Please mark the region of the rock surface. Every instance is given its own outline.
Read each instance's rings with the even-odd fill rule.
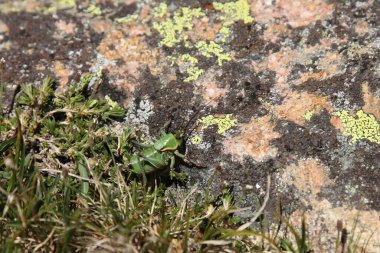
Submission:
[[[63,88],[86,72],[103,72],[104,80],[99,89],[100,96],[108,95],[128,109],[127,122],[140,127],[147,135],[157,136],[166,122],[170,121],[170,131],[181,130],[189,134],[186,153],[188,158],[205,169],[184,169],[190,177],[190,183],[210,184],[217,191],[226,186],[232,187],[241,206],[255,206],[265,195],[267,173],[273,177],[267,213],[275,217],[275,209],[281,204],[282,212],[296,222],[302,214],[306,215],[312,242],[318,252],[331,252],[335,247],[337,221],[341,220],[353,237],[361,234],[359,245],[364,246],[367,239],[371,238],[367,248],[368,252],[380,252],[380,234],[374,231],[380,227],[380,62],[380,2],[373,0],[364,1],[302,0],[236,0],[215,2],[207,0],[190,1],[178,0],[155,1],[115,0],[76,1],[72,0],[40,1],[36,0],[16,1],[0,1],[0,81],[6,84],[3,110],[11,108],[13,98],[19,84],[29,82],[37,85],[46,76],[54,76]],[[355,220],[358,227],[353,231]]]

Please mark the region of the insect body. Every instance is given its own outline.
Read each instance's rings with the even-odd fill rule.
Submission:
[[[184,155],[178,152],[178,150],[181,145],[182,141],[172,133],[168,133],[170,134],[165,134],[151,146],[146,146],[140,153],[132,155],[130,160],[130,164],[132,168],[132,171],[138,174],[148,174],[155,171],[165,169],[169,167],[173,173],[176,156],[184,159]]]

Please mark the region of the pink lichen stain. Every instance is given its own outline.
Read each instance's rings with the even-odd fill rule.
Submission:
[[[341,55],[335,52],[326,52],[325,56],[321,58],[315,63],[317,67],[316,68],[321,70],[317,72],[313,72],[301,73],[299,79],[295,80],[295,85],[300,85],[310,79],[314,79],[320,81],[324,79],[327,79],[339,74],[343,74],[345,66],[344,61]]]
[[[64,34],[73,34],[75,30],[75,24],[63,21],[64,20],[60,20],[56,22],[55,21],[55,25],[58,31]]]
[[[193,22],[194,26],[192,30],[190,31],[186,31],[182,34],[189,36],[190,37],[192,41],[196,42],[197,41],[211,41],[215,40],[217,34],[222,26],[222,24],[220,23],[211,23],[208,17],[202,17],[204,18],[194,20]]]
[[[149,48],[144,37],[139,33],[145,33],[147,27],[143,26],[139,28],[129,30],[129,36],[125,36],[124,31],[118,29],[109,31],[98,47],[99,52],[108,60],[113,61],[122,60],[124,64],[116,66],[106,66],[107,70],[112,74],[122,74],[128,77],[132,77],[137,80],[140,76],[139,70],[147,66],[151,69],[160,72],[157,69],[159,60],[160,50],[156,48]],[[132,86],[128,85],[124,87],[131,91]],[[128,30],[126,26],[120,29]]]
[[[90,25],[93,30],[99,33],[103,32],[105,33],[112,27],[112,23],[111,21],[97,18],[98,19],[91,19],[90,21]]]
[[[1,19],[0,22],[0,33],[3,33],[8,34],[9,32],[9,28]]]
[[[366,82],[362,84],[362,91],[363,95],[364,105],[362,109],[367,113],[373,114],[377,119],[380,119],[380,98],[378,97],[370,91],[369,84]]]
[[[65,67],[65,66],[62,62],[58,61],[57,60],[54,64],[54,73],[59,77],[59,81],[60,85],[65,86],[68,84],[69,80],[70,71],[69,68]]]
[[[224,98],[227,91],[227,89],[222,88],[218,88],[216,83],[214,82],[206,82],[202,84],[203,90],[203,96],[204,100],[208,105],[212,106],[216,106],[217,104],[217,99],[220,98]]]
[[[300,125],[304,125],[306,120],[305,117],[305,113],[308,111],[312,111],[315,113],[321,112],[320,111],[325,108],[328,112],[332,112],[332,108],[329,102],[327,97],[322,96],[318,96],[307,92],[293,92],[288,94],[283,101],[281,105],[276,105],[272,107],[272,109],[276,116],[281,120],[289,120],[294,122]]]
[[[318,20],[326,19],[332,15],[334,8],[334,4],[328,4],[322,0],[291,0],[293,1],[285,0],[276,0],[274,5],[272,1],[262,0],[256,0],[251,3],[250,7],[256,22],[263,23],[267,23],[276,19],[277,18],[286,17],[287,23],[293,27],[298,27],[310,25]]]
[[[266,117],[252,119],[249,123],[240,125],[241,133],[240,135],[227,139],[224,143],[224,150],[225,152],[233,155],[233,157],[239,160],[243,160],[244,156],[251,156],[255,161],[259,162],[263,162],[277,155],[277,148],[270,145],[270,141],[276,138],[282,137],[281,135],[273,130],[274,124],[271,120],[270,116],[264,116]]]
[[[375,244],[380,241],[380,233],[371,234],[380,227],[380,212],[374,211],[361,211],[347,204],[342,204],[339,206],[334,205],[326,199],[322,198],[318,195],[325,186],[334,187],[335,182],[330,177],[328,168],[320,161],[316,159],[307,159],[305,160],[300,160],[296,163],[288,166],[279,174],[279,185],[285,184],[289,186],[295,187],[297,196],[300,201],[309,207],[306,211],[297,210],[290,215],[289,220],[296,230],[300,232],[301,224],[301,218],[305,216],[309,239],[313,246],[313,249],[319,252],[334,252],[337,232],[336,224],[339,219],[343,222],[343,227],[347,229],[351,236],[355,236],[358,240],[359,252],[365,245],[367,240],[372,236],[371,240],[365,252],[378,252]],[[357,229],[354,234],[353,227],[356,219],[357,223]],[[365,203],[362,207],[365,208]]]
[[[267,28],[264,32],[263,36],[265,41],[270,41],[274,43],[281,37],[279,36],[284,36],[288,34],[290,31],[287,26],[283,23],[281,22],[277,22],[279,23],[269,23],[267,24]]]
[[[355,32],[359,34],[360,35],[364,35],[365,33],[369,33],[371,31],[371,27],[370,24],[363,19],[359,19],[354,26],[354,28]]]
[[[343,131],[343,124],[340,118],[336,116],[331,116],[330,119],[331,126],[332,124],[337,130],[342,131]]]
[[[311,200],[315,200],[322,187],[327,185],[331,183],[327,167],[325,166],[319,161],[315,159],[309,159],[305,160],[299,160],[297,164],[292,164],[287,167],[286,168],[281,176],[282,180],[288,184],[293,185],[299,191],[302,196],[305,196],[306,200],[304,199],[305,203],[307,203]]]

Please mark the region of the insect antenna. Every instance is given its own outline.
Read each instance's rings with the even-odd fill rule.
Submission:
[[[188,139],[189,138],[196,127],[196,122],[193,123],[191,128],[188,127],[191,126],[192,121],[198,116],[203,109],[213,101],[211,100],[202,106],[200,104],[199,107],[193,114],[190,118],[186,125],[184,126],[183,131],[183,135],[182,140],[183,138],[184,143],[186,143]],[[189,130],[191,131],[188,131]]]

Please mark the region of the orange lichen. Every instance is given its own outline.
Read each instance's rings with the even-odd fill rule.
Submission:
[[[137,25],[133,27],[126,25],[122,25],[117,29],[107,32],[105,37],[101,42],[98,48],[99,53],[105,57],[109,62],[103,66],[104,70],[108,72],[108,75],[112,81],[114,86],[130,94],[132,93],[139,84],[136,80],[140,78],[140,70],[147,66],[148,66],[153,75],[163,72],[160,66],[167,66],[164,64],[160,64],[160,60],[165,61],[165,58],[161,59],[158,57],[160,54],[160,49],[156,48],[151,48],[146,44],[146,40],[141,35],[147,32],[148,27],[144,25]],[[124,64],[116,64],[114,63],[119,60],[124,61]],[[124,36],[126,32],[130,36]],[[124,105],[129,101],[123,101]]]
[[[333,12],[334,8],[334,4],[328,4],[322,0],[295,0],[291,1],[285,0],[277,0],[274,5],[270,2],[263,0],[256,0],[252,2],[250,8],[256,21],[260,23],[267,23],[278,18],[285,17],[288,23],[293,27],[297,27],[310,25],[318,20],[322,20],[328,18]]]
[[[244,156],[250,156],[258,162],[263,162],[277,155],[277,148],[270,145],[270,141],[276,138],[282,137],[281,135],[273,130],[275,124],[271,121],[270,116],[264,116],[266,117],[252,119],[249,123],[240,125],[241,134],[229,139],[224,142],[224,149],[226,153],[230,153],[236,158],[242,160]]]
[[[59,83],[64,86],[68,84],[69,80],[70,70],[66,67],[65,67],[63,63],[59,61],[56,61],[54,65],[54,70],[55,74],[59,77]]]
[[[9,32],[9,28],[4,22],[0,20],[0,33],[3,33],[8,34]]]
[[[380,119],[380,98],[376,96],[371,92],[369,88],[369,84],[366,82],[362,84],[362,91],[363,95],[364,105],[362,109],[367,113],[373,114],[377,119]]]
[[[328,175],[328,171],[326,167],[317,160],[313,159],[299,160],[297,164],[292,164],[287,167],[284,171],[282,175],[282,180],[288,184],[293,185],[300,193],[308,198],[315,199],[323,186],[325,186],[331,183]],[[307,199],[305,203],[311,200]]]
[[[273,106],[273,109],[279,119],[283,119],[292,121],[300,125],[304,125],[306,120],[304,116],[307,111],[314,111],[314,113],[319,113],[323,108],[330,112],[333,110],[329,102],[327,97],[318,96],[307,92],[292,92],[285,98],[281,105]]]
[[[227,91],[227,89],[223,88],[218,88],[215,82],[208,82],[203,84],[204,89],[203,96],[204,100],[212,106],[217,104],[217,101],[215,101],[219,98],[223,98],[225,95]]]
[[[202,17],[204,18],[194,20],[193,22],[194,26],[192,30],[183,32],[183,34],[188,36],[193,41],[214,41],[216,37],[216,36],[220,29],[222,25],[223,24],[217,23],[211,23],[208,17]]]

